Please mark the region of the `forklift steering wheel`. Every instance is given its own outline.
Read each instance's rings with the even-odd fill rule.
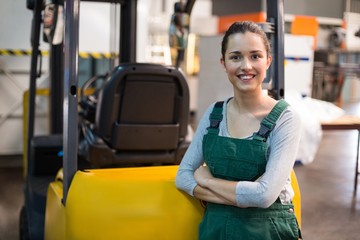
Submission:
[[[79,103],[83,111],[82,112],[83,117],[91,122],[95,122],[95,118],[96,108],[98,100],[98,95],[104,84],[109,75],[110,74],[106,73],[102,75],[95,76],[86,81],[81,89],[80,94],[80,101]],[[104,81],[102,82],[101,86],[96,86],[95,83],[100,80]],[[93,91],[90,90],[91,87],[95,87]],[[91,93],[87,93],[88,89]]]

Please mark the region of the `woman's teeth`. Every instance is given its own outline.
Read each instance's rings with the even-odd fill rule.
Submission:
[[[254,77],[254,75],[240,75],[239,78],[243,80],[248,80]]]

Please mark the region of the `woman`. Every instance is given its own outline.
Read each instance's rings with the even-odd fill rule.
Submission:
[[[207,202],[205,214],[199,228],[199,239],[209,240],[230,239],[279,239],[290,240],[299,238],[299,232],[291,201],[294,194],[290,182],[290,174],[294,164],[300,137],[300,130],[301,126],[300,117],[284,100],[276,101],[262,91],[262,82],[272,61],[270,45],[266,35],[259,26],[252,22],[246,21],[233,23],[223,37],[221,50],[222,54],[220,61],[233,87],[234,96],[210,106],[200,121],[194,138],[180,165],[176,179],[176,184],[178,188],[199,199]]]

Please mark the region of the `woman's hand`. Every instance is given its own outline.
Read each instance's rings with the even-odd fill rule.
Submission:
[[[210,172],[209,168],[206,166],[201,166],[195,171],[194,176],[194,177],[198,184],[199,185],[203,187],[207,187],[209,180],[214,178]]]
[[[194,177],[198,185],[194,190],[194,196],[202,200],[215,203],[230,205],[236,206],[236,186],[237,182],[233,181],[229,181],[217,178],[212,175],[208,167],[209,166],[200,166],[194,173]]]

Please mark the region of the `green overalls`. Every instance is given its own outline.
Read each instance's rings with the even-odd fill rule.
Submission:
[[[272,110],[267,117],[262,120],[260,130],[254,134],[252,139],[241,139],[219,136],[219,125],[223,117],[222,113],[223,109],[223,102],[216,103],[210,116],[210,126],[203,140],[203,151],[204,159],[211,172],[214,177],[235,181],[254,181],[262,175],[265,171],[267,160],[266,161],[267,147],[266,140],[281,113],[288,105],[284,100],[280,100]],[[281,204],[279,197],[268,209],[254,207],[246,208],[242,208],[226,205],[210,203],[206,203],[206,211],[203,219],[199,227],[199,240],[243,240],[286,240],[299,239],[298,227],[292,204]]]

